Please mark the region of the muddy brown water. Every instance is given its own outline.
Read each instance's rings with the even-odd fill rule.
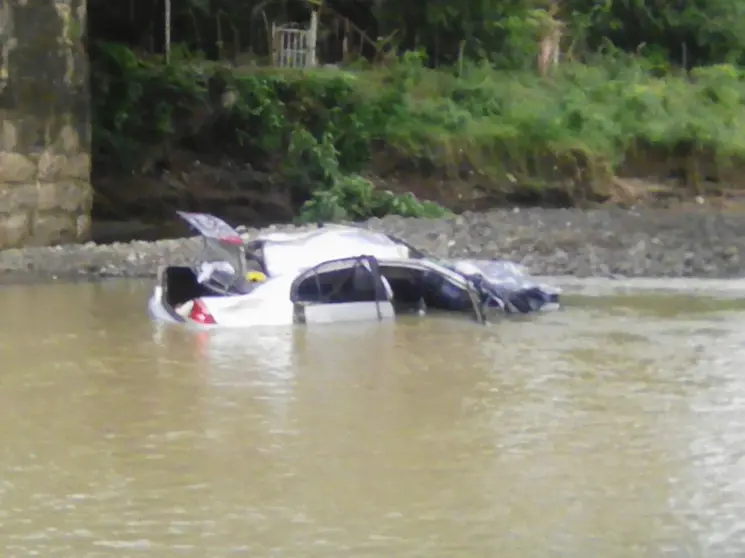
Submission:
[[[394,324],[198,333],[154,326],[143,313],[149,283],[115,282],[90,285],[7,286],[0,290],[2,386],[0,390],[0,554],[4,557],[345,557],[625,557],[742,556],[745,552],[745,304],[736,298],[720,299],[667,294],[570,297],[563,312],[484,328],[468,322],[439,318],[408,318]]]

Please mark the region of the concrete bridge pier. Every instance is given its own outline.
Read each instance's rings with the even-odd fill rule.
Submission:
[[[89,65],[83,43],[86,21],[86,0],[0,0],[0,248],[49,245],[87,241],[90,234],[90,216],[93,194],[90,182],[90,124]]]

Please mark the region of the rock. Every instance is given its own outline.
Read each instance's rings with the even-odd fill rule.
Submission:
[[[444,257],[504,258],[522,263],[533,274],[611,277],[745,277],[745,260],[739,256],[745,252],[745,217],[701,213],[685,214],[659,210],[597,210],[585,212],[579,210],[523,209],[517,213],[510,210],[463,214],[450,219],[408,219],[392,216],[361,223],[363,227],[390,233],[433,255]],[[92,243],[0,251],[0,271],[31,279],[42,276],[90,276],[153,277],[160,263],[186,264],[194,260],[201,249],[200,238],[96,245]],[[18,244],[18,239],[28,234],[30,222],[15,216],[11,221],[0,219],[0,240]],[[248,227],[240,227],[241,234],[248,241],[262,232],[304,230],[317,228],[275,225],[262,231]],[[56,223],[59,228],[71,226],[86,228],[90,223]]]
[[[12,215],[22,213],[27,213],[32,210],[37,206],[39,197],[39,190],[37,182],[33,181],[28,183],[0,185],[0,214]]]
[[[62,173],[62,170],[65,166],[67,161],[65,156],[57,154],[56,155],[52,149],[46,149],[39,157],[37,169],[37,179],[44,182],[49,182],[57,180]]]
[[[30,159],[21,154],[8,152],[0,152],[0,183],[11,184],[22,184],[31,182],[36,177],[37,168],[36,164]]]
[[[27,213],[17,213],[0,217],[0,245],[9,246],[20,246],[27,238],[29,233],[30,227],[29,217]],[[11,262],[13,255],[11,254]],[[2,266],[0,263],[0,270]]]
[[[26,244],[32,245],[41,246],[73,241],[77,238],[77,229],[75,217],[67,213],[61,213],[59,214],[43,214],[36,217],[33,222],[31,234]]]
[[[36,210],[42,212],[48,212],[58,210],[67,213],[75,213],[85,209],[89,196],[87,188],[71,181],[63,181],[65,182],[43,183],[38,185],[38,200]]]

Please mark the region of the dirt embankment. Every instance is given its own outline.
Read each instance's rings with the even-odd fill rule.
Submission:
[[[379,188],[399,193],[412,192],[419,198],[435,201],[457,213],[521,207],[580,208],[667,209],[673,211],[745,213],[745,184],[741,175],[733,171],[726,174],[710,172],[694,182],[686,172],[686,163],[670,159],[638,158],[625,166],[619,176],[581,191],[574,184],[562,183],[544,185],[540,188],[517,183],[499,183],[464,169],[458,176],[429,173],[378,156],[365,176]],[[177,209],[214,213],[229,221],[255,227],[292,222],[302,201],[292,187],[273,176],[232,161],[210,159],[185,151],[175,151],[161,165],[125,176],[103,172],[94,178],[97,192],[94,207],[94,240],[98,242],[159,239],[176,237],[184,233],[182,224],[173,213]]]

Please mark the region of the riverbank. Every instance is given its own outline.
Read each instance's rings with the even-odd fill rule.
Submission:
[[[367,221],[360,225],[398,236],[417,247],[440,257],[504,258],[522,263],[535,275],[587,277],[649,277],[745,278],[745,213],[725,213],[706,210],[641,210],[601,209],[586,211],[575,209],[517,209],[463,214],[452,218],[420,219],[391,216]],[[192,262],[202,248],[199,238],[182,238],[147,242],[73,245],[19,249],[0,251],[0,282],[41,281],[51,279],[96,279],[104,277],[152,278],[161,263],[182,264]],[[269,229],[242,229],[245,238],[252,238]],[[272,230],[290,230],[296,227],[281,225]]]
[[[270,222],[363,219],[393,213],[409,217],[431,217],[517,205],[549,207],[664,205],[666,200],[743,194],[743,183],[745,79],[739,67],[723,65],[693,69],[690,73],[657,74],[635,57],[606,57],[591,65],[566,62],[547,80],[532,71],[496,70],[485,64],[431,70],[413,52],[377,67],[326,68],[304,71],[234,66],[189,59],[165,65],[155,60],[142,60],[121,45],[109,45],[93,58],[93,105],[94,218],[159,222],[177,207],[219,213],[258,227]],[[127,90],[126,102],[105,92]]]

